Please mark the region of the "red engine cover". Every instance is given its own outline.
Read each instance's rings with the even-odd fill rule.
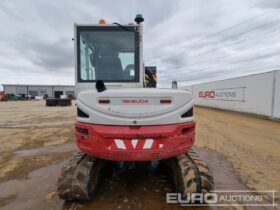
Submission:
[[[174,157],[183,153],[190,149],[194,143],[195,129],[195,122],[174,124],[170,125],[146,126],[117,126],[99,125],[76,122],[76,141],[79,148],[88,155],[104,159],[118,161],[141,161],[165,159],[165,158]]]

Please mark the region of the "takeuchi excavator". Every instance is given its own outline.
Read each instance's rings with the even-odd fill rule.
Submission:
[[[91,199],[95,192],[102,171],[108,162],[117,161],[150,161],[159,160],[166,165],[174,183],[174,187],[183,198],[192,193],[208,193],[214,188],[213,179],[209,168],[191,148],[195,140],[195,125],[193,113],[193,102],[191,92],[174,88],[166,89],[156,88],[156,75],[155,68],[145,68],[143,61],[143,41],[142,24],[144,20],[142,15],[136,15],[135,23],[125,24],[113,23],[107,25],[104,19],[100,20],[99,24],[91,25],[74,24],[75,36],[75,47],[76,71],[75,75],[77,98],[77,119],[75,126],[76,143],[80,150],[62,168],[58,181],[58,194],[61,199],[67,200],[86,201]]]

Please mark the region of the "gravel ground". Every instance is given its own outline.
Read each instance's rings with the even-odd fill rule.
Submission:
[[[156,168],[143,168],[140,163],[131,170],[120,170],[106,176],[100,187],[99,192],[91,202],[81,204],[72,202],[65,203],[56,196],[56,182],[61,166],[77,149],[75,145],[73,132],[76,112],[76,107],[45,107],[44,101],[16,101],[12,102],[0,102],[0,209],[7,209],[187,209],[178,205],[165,204],[165,192],[175,192],[164,173]],[[195,149],[210,166],[214,174],[215,188],[222,190],[244,189],[267,190],[274,189],[280,191],[280,123],[236,113],[196,107],[195,111],[197,124]],[[224,209],[206,207],[198,209]],[[231,209],[242,209],[240,206]]]

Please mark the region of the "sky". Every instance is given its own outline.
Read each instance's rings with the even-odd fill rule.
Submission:
[[[106,19],[107,23],[119,22],[123,24],[133,22],[135,15],[141,13],[144,17],[144,57],[145,65],[156,65],[158,70],[158,81],[160,87],[170,86],[173,80],[177,80],[180,87],[192,84],[234,77],[273,70],[280,69],[280,0],[171,0],[99,0],[62,0],[58,1],[36,0],[0,0],[0,84],[74,84],[74,63],[73,23],[96,24],[100,18]]]

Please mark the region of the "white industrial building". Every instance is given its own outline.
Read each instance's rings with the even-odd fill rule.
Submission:
[[[260,115],[274,119],[280,119],[280,70],[275,70],[268,72],[262,73],[245,76],[217,81],[203,83],[185,87],[182,89],[187,89],[191,91],[193,95],[194,100],[194,104],[197,105],[228,110],[235,111]]]
[[[74,97],[75,91],[75,86],[67,85],[29,85],[11,84],[3,84],[3,90],[5,94],[26,95],[24,96],[30,95],[34,97],[37,96],[45,96],[55,98],[59,98],[61,94],[62,95],[73,95]]]

